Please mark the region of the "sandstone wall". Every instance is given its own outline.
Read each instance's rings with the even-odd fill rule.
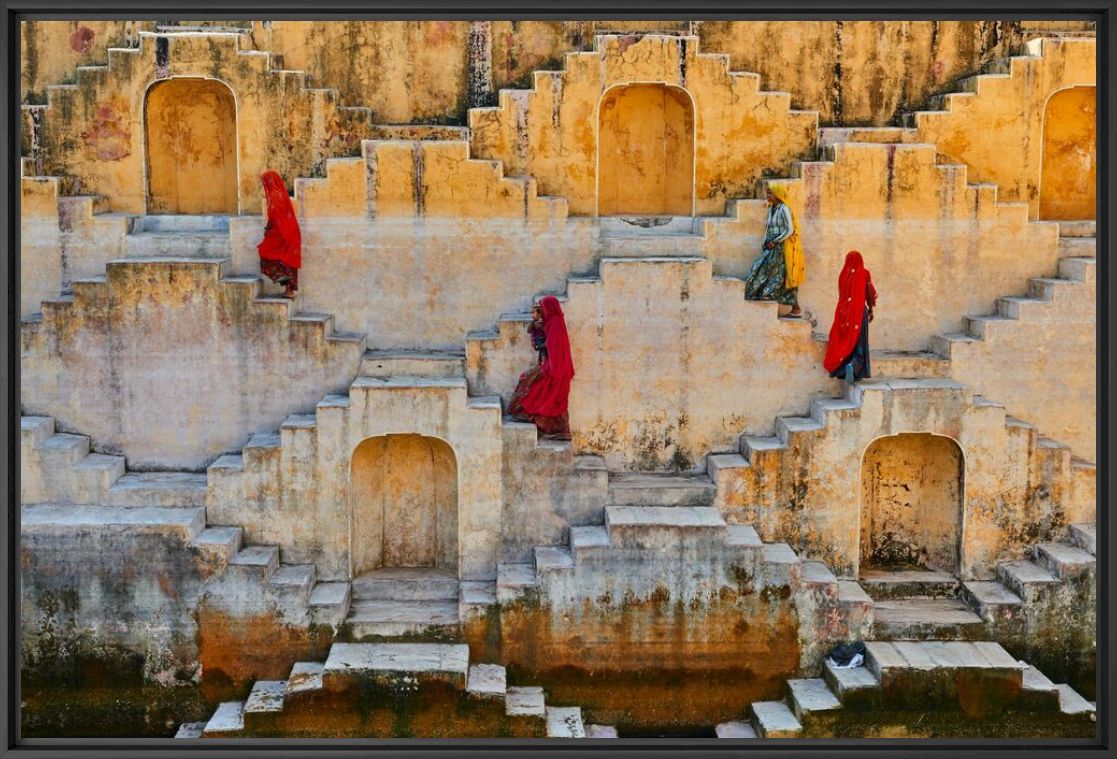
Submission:
[[[844,21],[509,21],[493,20],[489,34],[491,91],[524,85],[534,69],[560,69],[563,54],[589,47],[596,32],[697,31],[705,50],[729,54],[732,69],[760,73],[766,89],[791,91],[797,108],[819,111],[822,123],[840,125],[884,125],[900,112],[917,106],[956,77],[968,75],[1037,33],[1093,30],[1090,21]],[[255,48],[282,54],[286,68],[308,70],[322,86],[341,87],[347,104],[370,107],[382,123],[435,122],[463,119],[471,57],[468,22],[323,21],[219,22],[186,21],[182,25],[245,25]],[[104,63],[106,47],[134,42],[139,30],[154,28],[153,22],[91,21],[23,21],[21,82],[25,98],[71,77],[75,66]]]
[[[330,324],[324,319],[293,320],[290,301],[256,301],[256,282],[220,280],[220,261],[122,261],[109,266],[105,280],[77,283],[72,298],[45,305],[42,320],[23,325],[21,403],[28,413],[45,412],[56,417],[60,428],[90,434],[98,451],[124,454],[134,469],[201,469],[222,452],[241,448],[255,431],[273,428],[292,411],[313,407],[327,391],[343,388],[354,375],[364,346],[358,341],[330,341]]]

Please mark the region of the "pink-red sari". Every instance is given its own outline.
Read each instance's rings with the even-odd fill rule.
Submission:
[[[286,285],[290,293],[297,290],[298,270],[301,266],[301,234],[292,203],[283,179],[277,172],[270,170],[260,175],[264,190],[268,218],[263,239],[258,246],[262,273],[277,283]]]
[[[533,422],[542,433],[549,437],[569,439],[568,401],[571,382],[575,374],[564,316],[558,299],[553,296],[546,296],[540,301],[546,345],[546,356],[541,364],[523,373],[509,404],[508,413],[519,420]]]

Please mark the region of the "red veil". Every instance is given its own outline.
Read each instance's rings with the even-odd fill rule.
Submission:
[[[546,342],[547,356],[541,366],[539,376],[531,386],[522,403],[523,409],[531,415],[558,417],[567,414],[570,385],[575,373],[567,330],[559,300],[554,296],[546,296],[540,300]]]
[[[292,203],[282,178],[276,171],[268,170],[261,175],[261,180],[264,190],[268,217],[263,240],[257,247],[261,259],[276,260],[295,269],[301,267],[301,234]]]
[[[877,294],[872,282],[869,270],[865,267],[861,254],[855,250],[847,253],[843,268],[839,276],[839,295],[824,361],[824,367],[829,372],[833,372],[853,353],[861,333],[865,304],[867,299],[871,307],[875,305]]]

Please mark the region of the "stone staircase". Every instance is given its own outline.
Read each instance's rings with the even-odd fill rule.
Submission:
[[[297,662],[286,681],[256,681],[246,700],[221,703],[207,722],[181,724],[176,738],[289,737],[387,736],[436,737],[443,735],[458,737],[544,737],[562,738],[617,737],[610,726],[584,726],[580,707],[547,705],[543,687],[508,685],[504,666],[470,662],[469,648],[463,644],[409,643],[334,643],[325,662]],[[406,712],[413,722],[401,728],[392,720],[378,720],[375,708],[385,706]]]
[[[1036,669],[1014,659],[996,642],[890,642],[878,640],[867,642],[865,665],[845,670],[825,662],[823,678],[795,679],[787,681],[787,694],[783,700],[755,702],[749,706],[749,718],[716,726],[718,738],[786,738],[823,736],[868,737],[879,734],[880,726],[905,727],[909,718],[906,712],[926,713],[937,708],[946,711],[956,723],[959,710],[968,718],[984,718],[983,708],[992,711],[1005,707],[1025,713],[1027,721],[1076,726],[1092,735],[1094,707],[1067,685],[1055,685]],[[934,736],[935,725],[928,724],[925,735]]]
[[[718,489],[718,502],[729,521],[753,524],[764,535],[778,534],[789,527],[780,523],[780,511],[775,505],[781,496],[762,487],[764,475],[779,471],[785,464],[785,457],[800,457],[840,428],[852,434],[851,428],[858,425],[866,399],[874,396],[874,409],[878,403],[894,411],[883,419],[890,425],[901,424],[907,429],[919,429],[933,432],[933,423],[913,417],[900,422],[892,415],[905,416],[900,410],[906,406],[918,417],[933,406],[939,409],[938,415],[990,414],[1002,420],[1007,434],[1023,434],[1029,439],[1029,454],[1053,463],[1051,476],[1060,479],[1051,486],[1068,489],[1079,474],[1073,469],[1070,449],[1056,441],[1040,436],[1035,428],[1004,414],[1003,407],[979,396],[970,394],[962,385],[951,380],[935,378],[897,379],[873,378],[849,386],[844,397],[817,397],[811,400],[809,417],[777,417],[775,436],[741,436],[739,452],[708,454],[707,473]],[[774,499],[772,509],[758,505],[754,499]],[[874,424],[879,420],[874,411]]]

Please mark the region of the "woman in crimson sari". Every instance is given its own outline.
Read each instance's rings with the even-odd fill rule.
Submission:
[[[260,175],[264,190],[267,209],[267,222],[263,240],[258,246],[262,273],[278,284],[285,285],[284,298],[294,298],[298,285],[298,270],[301,265],[301,234],[292,203],[283,179],[277,172],[269,170]]]
[[[571,438],[568,417],[568,401],[571,382],[575,374],[564,316],[558,298],[546,295],[540,302],[546,350],[542,363],[522,374],[508,407],[509,414],[516,420],[533,422],[546,439],[567,440]]]
[[[870,272],[865,266],[861,254],[851,250],[846,256],[845,263],[839,277],[839,296],[823,365],[832,377],[842,377],[850,384],[859,379],[871,377],[868,337],[868,324],[872,321],[878,293],[873,285]]]

